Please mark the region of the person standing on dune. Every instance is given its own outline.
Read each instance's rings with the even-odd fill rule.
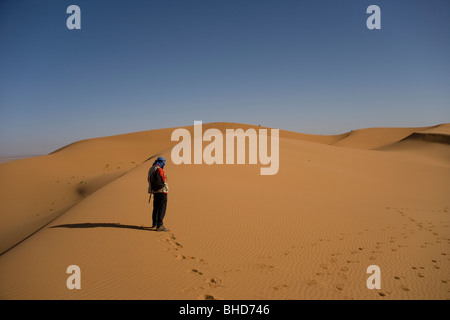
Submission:
[[[152,195],[154,196],[152,218],[152,228],[156,228],[156,231],[169,231],[163,224],[163,220],[165,216],[167,204],[167,195],[169,188],[167,182],[167,177],[163,169],[165,165],[166,161],[163,157],[158,157],[149,170],[147,180],[149,184],[148,190],[149,196],[149,203]]]

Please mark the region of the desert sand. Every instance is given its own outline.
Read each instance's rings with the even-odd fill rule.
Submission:
[[[332,136],[310,135],[280,130],[280,165],[278,174],[266,177],[259,174],[260,165],[174,165],[169,154],[176,143],[169,140],[174,127],[80,141],[64,147],[48,155],[0,163],[0,299],[348,299],[450,299],[450,123],[430,127],[410,128],[368,128]],[[147,201],[147,172],[155,157],[161,155],[167,159],[166,170],[170,187],[165,224],[171,232],[151,232],[151,205]],[[81,270],[81,290],[69,290],[66,286],[68,265],[78,265]],[[381,269],[381,289],[368,290],[366,268],[375,264]],[[202,128],[256,128],[261,127],[232,123],[209,123]]]

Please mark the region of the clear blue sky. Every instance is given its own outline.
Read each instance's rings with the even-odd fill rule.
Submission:
[[[450,122],[450,0],[305,0],[145,0],[140,1],[84,0],[0,0],[0,155],[47,153],[67,144],[81,139],[168,127],[192,125],[195,119],[205,122],[223,121],[255,124],[313,134],[334,134],[367,127],[402,126],[422,126]],[[366,29],[366,8],[372,4],[380,5],[382,30]],[[81,8],[81,30],[68,30],[66,8],[74,3]]]

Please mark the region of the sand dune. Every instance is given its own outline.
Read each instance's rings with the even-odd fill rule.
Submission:
[[[348,136],[335,142],[334,145],[339,146],[352,148],[369,149],[374,149],[382,147],[389,144],[394,143],[403,139],[415,132],[415,131],[423,128],[367,128],[369,129],[364,129],[352,131]],[[424,129],[432,128],[433,127],[428,127]]]
[[[418,160],[421,160],[429,164],[448,166],[450,159],[450,150],[449,146],[450,142],[450,127],[447,123],[442,125],[436,126],[429,129],[411,132],[411,134],[401,140],[384,146],[377,150],[408,153],[411,156]]]
[[[413,133],[409,136],[403,139],[404,140],[408,139],[409,140],[420,140],[430,142],[435,142],[447,144],[450,144],[450,126],[446,124],[445,124],[433,128],[428,130],[421,131],[417,131]]]
[[[450,149],[447,140],[450,124],[443,125],[419,128],[369,128],[333,136],[316,136],[280,130],[280,169],[276,176],[260,176],[259,165],[174,165],[170,160],[172,128],[80,141],[60,149],[48,155],[0,164],[0,272],[0,299],[202,299],[208,296],[221,299],[450,299],[450,235],[449,231]],[[158,155],[166,156],[170,188],[168,209],[165,221],[171,232],[161,233],[147,230],[151,223],[150,206],[147,202],[146,174],[152,162],[144,160]],[[369,290],[366,286],[368,265],[378,265],[383,273],[381,290]],[[82,290],[68,290],[66,268],[74,264],[81,267]],[[262,127],[230,123],[203,124],[204,129],[251,128],[258,129]]]

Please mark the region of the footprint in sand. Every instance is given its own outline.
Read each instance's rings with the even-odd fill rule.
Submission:
[[[407,287],[408,286],[402,285],[400,286],[400,287],[402,290],[407,292],[411,290]]]
[[[337,290],[342,291],[344,288],[344,284],[336,284],[335,287]]]
[[[259,263],[255,264],[255,266],[257,269],[264,270],[274,270],[275,267],[272,265],[270,265],[262,263]]]
[[[178,251],[178,250],[183,248],[183,245],[176,241],[176,236],[175,238],[174,234],[171,234],[161,237],[159,241],[166,242],[170,244],[170,248],[164,250],[169,251]],[[176,256],[176,260],[182,261],[183,260],[196,260],[196,261],[205,265],[207,262],[203,259],[197,258],[193,256],[188,256],[181,254],[177,254]]]
[[[218,278],[209,278],[211,279],[207,279],[206,282],[210,287],[215,288],[219,286],[221,286],[222,281]]]
[[[203,275],[203,273],[196,269],[190,269],[186,271],[193,274],[202,275]]]
[[[337,273],[339,277],[345,280],[349,279],[348,278],[348,277],[345,273],[341,272],[339,272]]]
[[[309,280],[311,281],[307,281],[308,286],[313,286],[317,285],[317,281],[315,280]]]
[[[283,284],[284,285],[280,285],[272,287],[273,290],[278,291],[283,289],[289,287],[289,285]]]
[[[168,250],[175,250],[175,251],[184,247],[178,242],[176,240],[175,236],[172,234],[169,235],[161,237],[160,241],[162,241],[166,242],[170,244],[171,248],[167,249]]]
[[[198,262],[199,262],[205,265],[208,263],[203,259],[192,257],[194,259]]]
[[[338,252],[334,253],[331,253],[332,258],[333,257],[336,256],[341,255],[341,253],[336,253]]]
[[[354,263],[358,263],[361,261],[355,260],[347,260],[346,262],[349,264]]]

